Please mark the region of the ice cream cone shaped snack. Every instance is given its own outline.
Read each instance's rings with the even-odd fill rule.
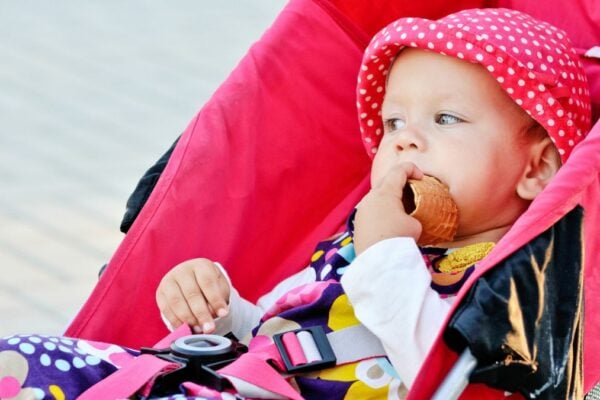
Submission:
[[[425,176],[420,180],[409,180],[404,189],[403,196],[403,204],[407,213],[418,220],[422,225],[422,233],[417,243],[422,246],[451,241],[455,236],[458,226],[458,209],[449,192],[448,187],[435,178],[430,176]]]

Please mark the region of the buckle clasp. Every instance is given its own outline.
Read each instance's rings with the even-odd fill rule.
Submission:
[[[312,326],[314,327],[302,328],[277,334],[272,337],[282,358],[285,368],[285,372],[293,374],[324,369],[335,366],[337,361],[334,353],[323,327],[319,326]]]
[[[233,335],[221,336],[217,335],[200,334],[184,336],[174,341],[169,348],[163,349],[142,348],[140,352],[154,355],[165,360],[179,364],[179,368],[163,373],[157,377],[152,388],[151,394],[158,397],[165,396],[177,391],[180,384],[186,381],[190,381],[199,384],[221,391],[231,388],[230,382],[216,371],[221,368],[236,360],[240,356],[247,351],[247,347],[237,341]]]

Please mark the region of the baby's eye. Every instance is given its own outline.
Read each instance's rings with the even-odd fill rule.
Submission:
[[[386,132],[390,132],[395,131],[404,127],[405,125],[405,121],[399,118],[391,118],[384,121],[384,125],[385,129]]]
[[[441,113],[436,115],[435,120],[436,123],[442,125],[449,125],[464,122],[462,119],[456,116],[449,114],[445,113]]]

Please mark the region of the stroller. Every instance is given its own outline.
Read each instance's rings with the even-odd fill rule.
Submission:
[[[342,230],[345,217],[368,189],[369,160],[360,141],[355,108],[355,81],[362,54],[372,35],[389,22],[403,16],[419,16],[434,19],[461,9],[486,6],[516,8],[567,30],[576,46],[586,50],[600,41],[600,23],[592,0],[580,0],[576,4],[554,1],[542,5],[534,2],[461,0],[454,2],[292,0],[275,22],[192,121],[171,151],[150,172],[161,176],[138,215],[134,209],[128,217],[135,220],[91,295],[65,335],[136,347],[149,345],[168,334],[155,307],[154,290],[168,269],[184,260],[200,256],[222,261],[227,266],[233,283],[244,297],[254,300],[308,261],[307,256],[317,241]],[[449,348],[464,350],[466,332],[458,315],[471,315],[465,307],[480,279],[490,278],[514,254],[540,235],[567,221],[582,240],[581,256],[581,285],[576,285],[572,314],[582,318],[573,320],[566,354],[582,361],[584,370],[566,380],[576,386],[583,376],[583,386],[568,393],[589,393],[600,380],[600,358],[595,357],[600,346],[597,304],[593,297],[600,285],[596,228],[599,194],[600,128],[597,124],[548,188],[493,251],[459,293],[445,336],[441,332],[408,397],[415,399],[431,398],[453,366],[458,354]],[[505,398],[504,390],[515,390],[507,380],[529,369],[487,353],[477,346],[480,382],[493,383],[496,390],[480,384],[469,384],[463,398]],[[600,93],[600,64],[591,57],[585,59],[597,119]],[[535,338],[534,344],[548,340],[548,336]],[[290,234],[284,237],[276,234],[284,230]],[[495,367],[509,365],[509,372]]]

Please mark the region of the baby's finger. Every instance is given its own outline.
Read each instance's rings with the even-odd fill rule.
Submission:
[[[164,294],[161,292],[159,292],[156,299],[160,312],[163,317],[168,323],[171,329],[175,329],[184,323],[174,314],[174,312],[170,308],[166,301]]]
[[[378,189],[393,193],[396,197],[401,198],[403,194],[403,189],[408,179],[422,179],[423,175],[422,171],[413,163],[409,162],[405,162],[392,166],[388,172],[381,181]]]
[[[226,315],[228,306],[229,286],[225,278],[217,266],[212,263],[210,267],[196,268],[195,271],[195,278],[198,285],[202,287],[202,293],[206,301],[212,317],[222,317]]]
[[[195,279],[179,279],[177,282],[186,301],[186,304],[193,318],[198,323],[193,326],[200,326],[203,333],[209,333],[213,331],[215,326],[213,320],[212,314],[209,309],[208,304],[203,292],[205,291],[200,287]],[[178,314],[177,314],[180,318],[182,317]]]
[[[181,289],[178,284],[174,279],[170,279],[166,284],[162,285],[157,296],[157,301],[161,310],[165,315],[171,324],[175,326],[179,326],[183,323],[189,324],[191,326],[195,326],[199,323],[188,305],[187,301]]]

